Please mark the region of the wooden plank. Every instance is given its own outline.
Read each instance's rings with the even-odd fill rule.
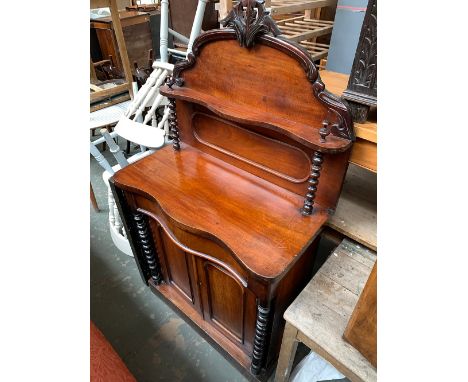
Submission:
[[[127,83],[126,85],[131,96],[133,98],[132,80],[133,82],[132,72],[126,46],[121,23],[120,19],[117,5],[115,0],[110,0],[110,9],[115,36],[120,54],[121,60],[122,60],[123,70],[125,74],[125,78]]]
[[[90,89],[95,91],[96,92],[100,92],[102,89],[103,91],[103,89],[97,86],[92,83],[90,83]]]
[[[90,60],[90,81],[93,83],[98,81],[96,73],[95,68],[91,59]]]
[[[368,280],[354,310],[342,337],[363,354],[371,363],[375,367],[377,367],[377,263],[375,263]]]
[[[377,178],[376,174],[365,170],[350,163],[345,179],[341,195],[334,215],[328,220],[327,225],[337,231],[375,251],[377,248]]]
[[[106,102],[96,103],[90,106],[90,113],[116,104],[124,102],[130,99],[130,95],[127,93],[125,93],[120,96],[115,97],[110,100],[109,100],[104,101]]]
[[[329,0],[300,1],[282,0],[271,0],[271,15],[273,16],[282,14],[286,14],[304,11],[307,9],[313,9],[327,6],[332,5],[333,1]]]
[[[342,336],[351,315],[358,300],[358,295],[359,285],[364,285],[372,269],[362,264],[370,261],[366,254],[363,260],[358,261],[359,253],[346,254],[346,239],[334,252],[323,266],[286,311],[284,317],[288,323],[299,330],[297,338],[328,361],[342,373],[353,381],[376,381],[376,370],[362,354],[344,340]],[[336,281],[329,278],[326,274],[333,274],[338,275],[344,268],[340,265],[343,258],[357,269],[346,280],[342,277],[337,277]]]
[[[98,92],[91,93],[90,96],[90,100],[91,102],[95,102],[101,99],[113,96],[123,92],[128,91],[128,84],[125,83],[108,89],[104,89]]]
[[[90,0],[90,9],[104,8],[110,6],[110,0]]]
[[[306,39],[318,37],[324,35],[330,34],[332,31],[333,27],[326,27],[314,29],[309,31],[300,30],[296,31],[300,33],[296,33],[291,34],[287,33],[295,30],[293,29],[288,30],[283,28],[281,28],[281,30],[284,34],[284,36],[288,38],[290,40],[297,42],[299,42]],[[286,33],[284,33],[285,29]]]
[[[371,269],[376,261],[376,252],[369,249],[361,245],[353,240],[349,240],[345,238],[339,243],[342,244],[336,247],[334,252],[341,252],[346,253],[346,255],[361,263],[367,267],[367,268]]]
[[[358,261],[354,258],[346,254],[348,252],[336,250],[332,254],[322,267],[319,272],[330,281],[336,283],[351,293],[357,295],[361,293],[365,285],[367,277],[371,270],[371,268]],[[346,305],[344,301],[338,301],[339,305],[335,306],[328,305],[330,308],[337,309],[339,313]],[[345,310],[350,316],[355,305],[352,305],[350,311]],[[330,304],[334,301],[333,297]],[[356,280],[361,280],[360,282],[356,282]]]
[[[374,143],[364,139],[357,137],[356,141],[353,146],[351,153],[350,159],[349,161],[363,168],[376,173],[377,171],[377,145]]]

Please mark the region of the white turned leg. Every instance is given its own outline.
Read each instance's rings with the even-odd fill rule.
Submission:
[[[113,154],[121,168],[125,168],[128,164],[127,160],[123,154],[120,148],[115,142],[109,134],[108,130],[104,128],[100,130],[101,133],[105,139],[111,153]]]
[[[191,32],[188,46],[187,53],[191,53],[194,40],[198,37],[201,31],[201,28],[205,11],[207,0],[199,0],[198,3],[196,12]]]
[[[115,173],[109,163],[91,141],[90,146],[90,152],[95,158],[101,166],[102,167],[112,175]]]
[[[114,204],[114,211],[115,221],[115,225],[114,225],[116,229],[119,234],[121,233],[121,230],[123,226],[119,213],[118,209],[115,203]]]
[[[111,190],[109,186],[108,189],[108,197],[109,215],[109,222],[112,227],[116,226],[115,225],[115,216],[114,211],[115,205],[115,201]]]
[[[161,0],[160,10],[161,14],[160,27],[160,58],[162,62],[168,62],[168,15],[169,11],[168,7],[169,3],[168,0]]]

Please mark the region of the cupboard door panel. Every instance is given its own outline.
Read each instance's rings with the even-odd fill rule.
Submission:
[[[192,304],[196,304],[196,300],[194,290],[195,286],[194,279],[193,266],[191,263],[191,256],[176,246],[170,239],[158,223],[154,218],[150,220],[151,229],[153,233],[153,237],[157,250],[159,260],[163,267],[163,271],[166,282],[167,282],[172,286],[186,299]]]
[[[170,282],[177,289],[191,302],[194,303],[194,296],[191,284],[191,277],[189,267],[190,256],[175,246],[165,234],[160,230],[162,241],[164,247],[165,261]]]
[[[214,264],[209,262],[204,262],[204,272],[208,302],[209,319],[219,326],[235,339],[239,343],[243,343],[243,322],[245,301],[244,288],[236,280],[226,273],[220,268]]]

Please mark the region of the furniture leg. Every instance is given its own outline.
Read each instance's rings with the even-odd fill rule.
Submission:
[[[195,16],[191,31],[190,37],[187,50],[187,53],[191,53],[194,40],[200,34],[204,15],[206,6],[208,0],[199,0],[198,2]]]
[[[91,182],[90,183],[90,197],[92,205],[95,211],[98,212],[100,211],[99,207],[97,203],[97,201],[95,197],[94,190],[93,190]]]
[[[283,335],[282,343],[275,375],[275,382],[288,381],[291,371],[297,348],[298,344],[297,337],[298,330],[293,326],[287,322],[286,322]]]
[[[161,62],[165,63],[168,62],[168,17],[169,11],[168,6],[169,8],[168,0],[161,0],[160,7],[161,16],[160,23],[160,56]]]

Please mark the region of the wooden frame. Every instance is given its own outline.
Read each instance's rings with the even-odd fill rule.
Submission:
[[[90,9],[109,7],[115,34],[117,44],[121,57],[126,83],[122,85],[119,85],[113,88],[104,90],[90,94],[90,99],[91,103],[120,94],[123,92],[128,91],[131,97],[133,98],[133,91],[132,84],[133,80],[130,62],[128,56],[121,23],[119,16],[118,8],[116,0],[90,0]]]

